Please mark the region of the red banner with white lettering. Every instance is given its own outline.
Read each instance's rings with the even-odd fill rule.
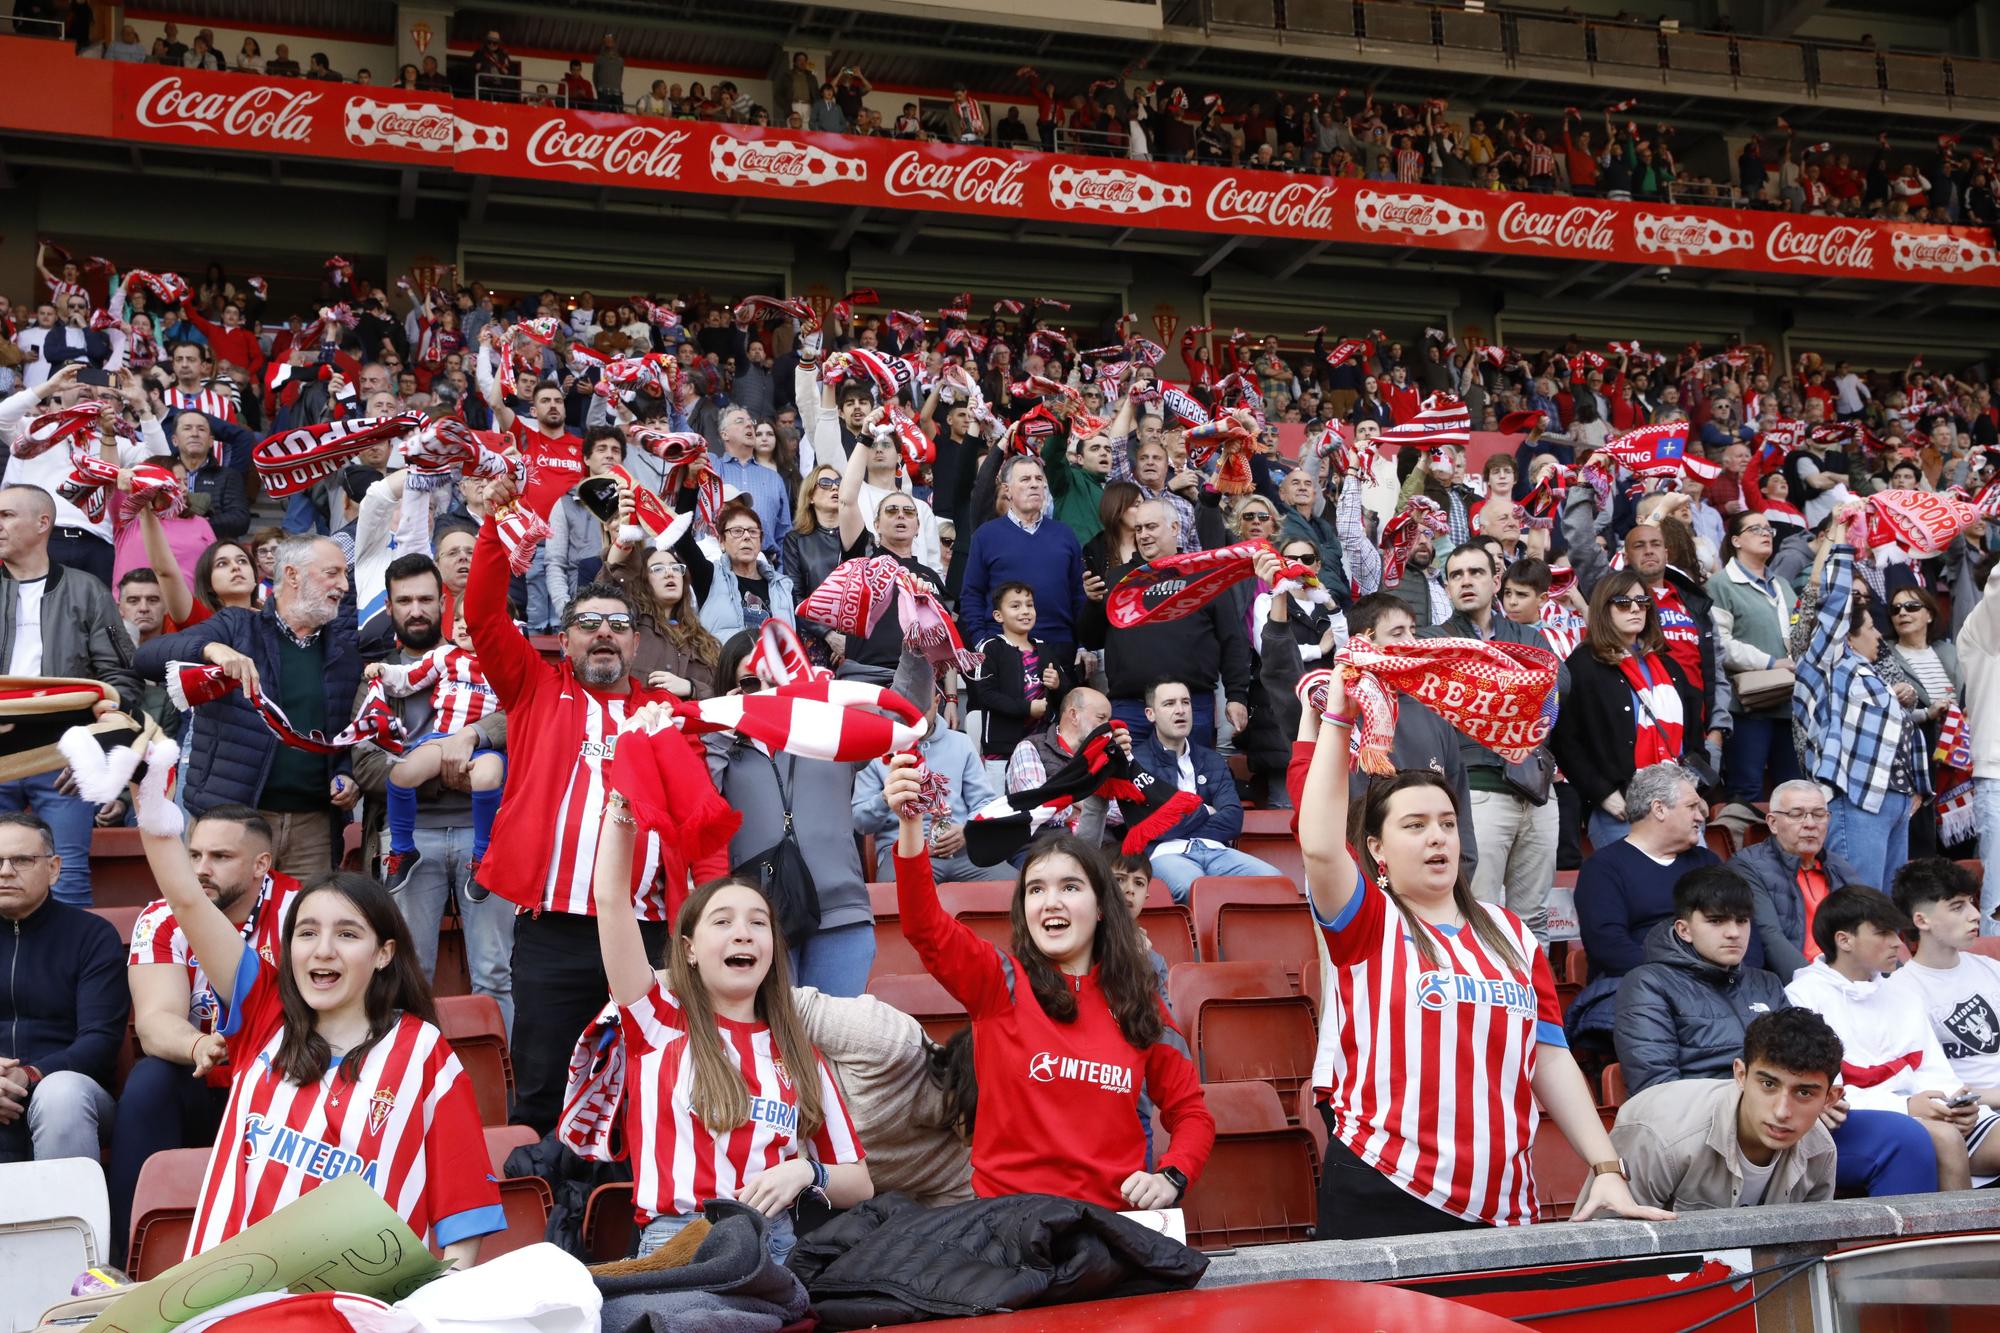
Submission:
[[[638,188],[1209,233],[1234,233],[1340,243],[1521,254],[1561,259],[2000,286],[2000,254],[1988,229],[1857,221],[1790,214],[1395,185],[1164,163],[1146,163],[820,134],[433,97],[384,88],[119,64],[113,67],[112,133],[122,139],[233,151],[354,159],[478,174]],[[41,61],[70,59],[51,44],[14,39],[0,44],[0,83],[26,47]]]

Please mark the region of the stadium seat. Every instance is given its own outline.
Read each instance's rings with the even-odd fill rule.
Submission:
[[[932,1040],[942,1044],[970,1022],[966,1010],[936,979],[922,972],[910,974],[872,974],[868,983],[868,993],[918,1020]]]
[[[485,1236],[480,1245],[476,1263],[483,1263],[545,1240],[553,1204],[553,1194],[547,1182],[538,1177],[508,1177],[499,1182],[500,1199],[507,1225],[505,1230]]]
[[[0,1330],[41,1328],[40,1317],[46,1309],[69,1298],[74,1277],[88,1268],[110,1262],[110,1208],[104,1173],[97,1161],[79,1157],[0,1163],[0,1302]]]
[[[1015,887],[1012,879],[1003,881],[951,883],[938,886],[940,897],[947,911],[981,937],[1001,950],[1011,952],[1013,948],[1012,937],[1011,908]]]
[[[533,1127],[522,1125],[489,1125],[484,1126],[484,1136],[492,1172],[497,1177],[506,1176],[505,1163],[514,1150],[521,1147],[531,1147],[540,1140]]]
[[[97,907],[143,907],[160,896],[155,879],[146,861],[137,827],[96,828],[92,832],[90,860],[92,902]]]
[[[126,1270],[137,1282],[156,1277],[181,1262],[187,1250],[211,1149],[189,1148],[155,1152],[142,1166],[133,1197]]]
[[[1318,1174],[1312,1138],[1303,1128],[1281,1128],[1241,1133],[1220,1132],[1201,1176],[1191,1185],[1182,1203],[1190,1247],[1211,1250],[1311,1239],[1316,1215]]]
[[[1530,1152],[1538,1208],[1537,1220],[1541,1222],[1562,1221],[1569,1217],[1583,1192],[1589,1175],[1588,1165],[1550,1121],[1543,1119]]]
[[[1281,963],[1265,961],[1180,964],[1169,971],[1169,1000],[1179,1026],[1189,1037],[1204,1084],[1260,1080],[1272,1084],[1284,1105],[1295,1101],[1300,1087],[1309,1080],[1318,1039],[1311,1003],[1292,992]]]
[[[1566,955],[1565,962],[1564,980],[1573,985],[1582,986],[1588,979],[1588,959],[1580,946],[1571,949]]]
[[[462,920],[453,910],[441,919],[435,969],[432,982],[434,997],[470,995],[472,991]]]
[[[364,835],[364,826],[360,821],[347,823],[343,831],[341,869],[352,872],[365,872],[362,862]]]
[[[1245,827],[1236,842],[1237,849],[1270,865],[1302,889],[1305,882],[1302,854],[1295,835],[1291,831],[1292,811],[1288,810],[1245,811]]]
[[[916,974],[924,971],[914,948],[904,936],[901,927],[896,886],[888,882],[872,882],[867,885],[874,920],[875,956],[871,966],[871,976]]]
[[[1983,862],[1978,859],[1965,859],[1956,861],[1955,864],[1969,873],[1974,879],[1983,881]]]
[[[1614,1109],[1624,1104],[1629,1095],[1621,1066],[1616,1061],[1605,1066],[1602,1075],[1602,1091],[1600,1107]]]
[[[129,947],[134,926],[138,917],[144,910],[143,905],[129,906],[94,906],[88,910],[93,914],[108,921],[118,931],[121,943]]]
[[[1326,1124],[1317,1104],[1316,1091],[1309,1080],[1300,1088],[1295,1107],[1298,1121],[1306,1128],[1314,1143],[1317,1163],[1323,1163],[1326,1156],[1328,1137]]]
[[[1207,961],[1275,961],[1283,964],[1294,993],[1304,994],[1319,965],[1319,948],[1310,908],[1295,885],[1282,877],[1200,877],[1192,883],[1190,895],[1201,958]]]
[[[1203,1095],[1219,1134],[1253,1133],[1288,1128],[1285,1110],[1275,1091],[1269,1084],[1260,1082],[1204,1084]]]
[[[491,1126],[505,1125],[514,1084],[514,1073],[507,1042],[507,1035],[498,1003],[490,995],[438,996],[437,1005],[440,1027],[471,1080],[483,1124]]]
[[[1707,847],[1721,860],[1726,861],[1732,858],[1739,849],[1731,832],[1726,826],[1711,822],[1704,825],[1704,837]]]
[[[588,1197],[581,1229],[581,1240],[589,1263],[606,1263],[630,1257],[636,1247],[637,1230],[633,1204],[634,1186],[629,1182],[617,1182],[597,1186]]]

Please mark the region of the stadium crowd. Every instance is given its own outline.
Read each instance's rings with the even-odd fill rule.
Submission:
[[[1247,805],[1289,809],[1322,951],[1312,1104],[1326,1126],[1316,1233],[1323,1239],[1518,1224],[1538,1217],[1530,1146],[1545,1115],[1593,1171],[1576,1218],[1962,1187],[2000,1177],[2000,966],[1978,952],[2000,896],[2000,708],[1994,697],[2000,426],[1991,384],[1911,363],[1891,373],[1756,347],[1461,346],[1437,329],[1263,338],[1191,327],[1171,352],[1119,324],[1069,328],[1058,300],[959,297],[932,316],[859,291],[842,298],[501,294],[432,269],[380,286],[335,256],[317,303],[275,306],[260,278],[129,271],[43,247],[44,299],[0,306],[0,649],[12,678],[91,678],[145,727],[131,789],[77,756],[0,785],[1,1158],[104,1157],[120,1244],[140,1168],[158,1150],[215,1144],[191,1248],[210,1247],[335,1173],[361,1172],[447,1254],[471,1255],[502,1223],[467,1078],[432,1020],[441,921],[457,914],[473,987],[502,1009],[516,1084],[511,1119],[594,1161],[623,1128],[644,1252],[666,1243],[716,1197],[756,1208],[781,1263],[816,1220],[892,1189],[929,1203],[1053,1194],[1121,1210],[1171,1208],[1200,1177],[1218,1129],[1141,913],[1154,880],[1184,904],[1200,878],[1281,874],[1238,843]],[[945,1046],[868,992],[879,940],[869,881],[894,882],[902,935],[970,1022]],[[136,823],[161,894],[124,941],[90,907],[92,829]],[[1012,880],[1010,949],[981,941],[938,886]],[[1549,952],[1570,871],[1582,991],[1561,991]],[[1631,1094],[1607,1131],[1596,1090],[1614,1062]],[[128,1015],[143,1057],[115,1079]]]

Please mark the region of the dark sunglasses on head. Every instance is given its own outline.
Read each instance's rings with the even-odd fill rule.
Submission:
[[[1621,610],[1636,609],[1644,610],[1652,607],[1653,603],[1651,598],[1621,595],[1609,598],[1609,606]]]
[[[634,627],[634,618],[628,613],[583,612],[572,615],[565,623],[565,628],[579,628],[588,633],[594,633],[608,625],[616,633],[630,633]]]

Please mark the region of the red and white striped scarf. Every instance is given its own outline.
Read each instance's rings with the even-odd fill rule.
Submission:
[[[371,682],[355,719],[330,738],[320,731],[301,731],[292,725],[278,704],[263,695],[260,690],[244,687],[216,666],[185,662],[169,662],[164,678],[171,701],[183,711],[216,701],[240,689],[281,744],[313,754],[331,755],[367,740],[391,754],[402,754],[404,731],[398,712],[390,705],[379,682]]]
[[[1538,646],[1463,638],[1433,638],[1405,644],[1377,645],[1359,637],[1350,639],[1336,657],[1334,667],[1306,673],[1295,689],[1302,702],[1324,714],[1333,672],[1341,673],[1347,705],[1358,717],[1353,731],[1360,765],[1370,774],[1385,775],[1394,771],[1391,753],[1395,737],[1398,695],[1406,693],[1419,700],[1469,738],[1510,762],[1522,762],[1549,736],[1556,713],[1555,686],[1560,662],[1551,652]]]
[[[98,432],[104,418],[105,405],[96,401],[84,401],[65,408],[41,414],[31,420],[28,427],[15,442],[12,452],[16,459],[29,459],[39,456],[59,444],[68,443],[74,447],[87,445],[89,440],[81,438]],[[113,430],[117,434],[136,439],[137,431],[119,417],[113,416]]]
[[[1277,553],[1273,543],[1259,539],[1224,547],[1170,555],[1139,565],[1127,573],[1111,591],[1106,602],[1107,617],[1113,626],[1122,629],[1142,624],[1167,622],[1188,617],[1213,601],[1227,588],[1254,575],[1256,557],[1264,552]],[[1315,603],[1330,603],[1330,597],[1307,567],[1281,558],[1279,580],[1272,592],[1277,596],[1297,590],[1303,599]]]
[[[1659,656],[1649,652],[1642,662],[1630,653],[1620,660],[1620,668],[1634,696],[1635,706],[1634,720],[1636,736],[1634,758],[1635,767],[1642,768],[1658,763],[1679,761],[1683,753],[1684,719],[1680,698]]]
[[[630,438],[647,452],[660,459],[664,466],[661,490],[662,498],[671,497],[681,489],[692,487],[697,491],[697,520],[704,529],[714,531],[724,499],[720,475],[711,457],[706,436],[692,432],[677,432],[642,425],[631,428]]]
[[[983,657],[965,647],[954,621],[933,589],[921,582],[893,556],[885,555],[841,562],[797,611],[799,617],[863,639],[870,635],[894,597],[898,610],[899,622],[910,645],[918,649],[939,671],[952,666],[969,673],[977,670]]]
[[[93,522],[101,521],[107,511],[110,496],[118,483],[121,470],[117,464],[79,449],[72,452],[72,471],[70,477],[57,486],[59,496],[79,509]],[[135,507],[153,507],[165,516],[178,516],[185,498],[185,486],[171,468],[155,464],[139,464],[131,469],[130,498]]]
[[[377,444],[396,439],[429,426],[428,418],[422,412],[406,412],[378,418],[353,418],[303,426],[268,436],[253,449],[252,459],[267,495],[280,499],[306,490],[335,473],[349,460]]]

